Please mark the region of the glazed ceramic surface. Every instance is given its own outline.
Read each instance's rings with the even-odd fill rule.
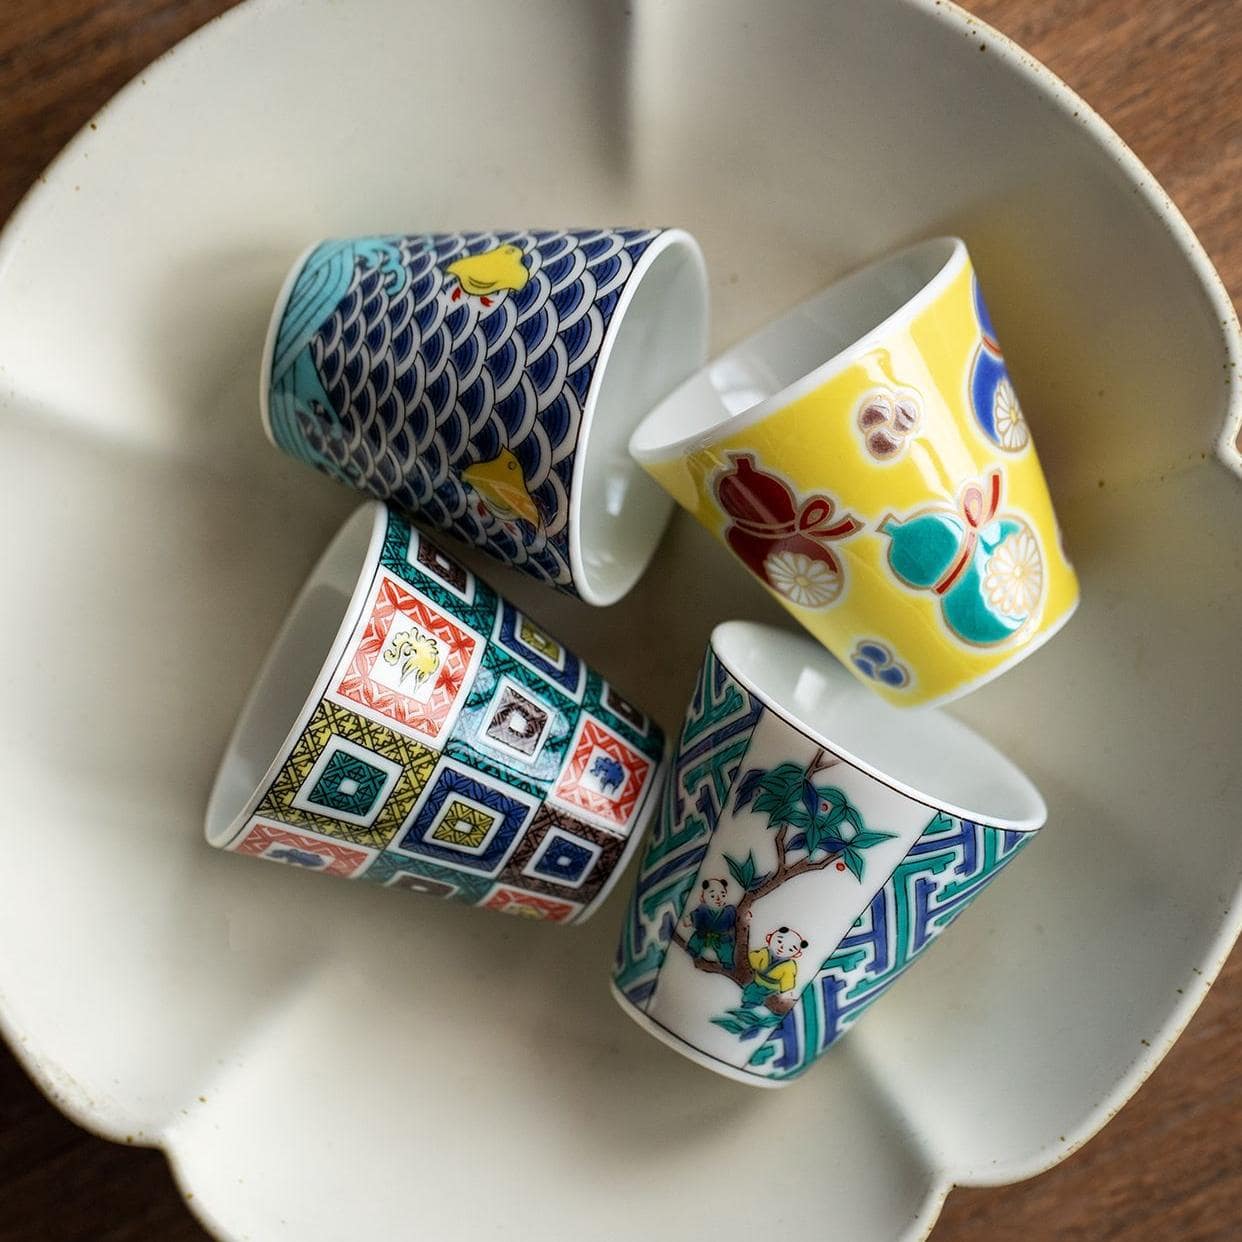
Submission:
[[[390,508],[374,502],[357,512],[322,557],[285,624],[229,744],[207,812],[207,837],[213,844],[237,853],[551,922],[583,922],[598,905],[641,838],[661,777],[664,738],[659,728],[570,651]],[[289,718],[289,701],[308,695],[295,722]]]
[[[313,1242],[400,1237],[470,1242],[498,1232],[679,1242],[703,1232],[727,1188],[729,1231],[766,1238],[778,1201],[785,1239],[885,1242],[926,1232],[949,1185],[1017,1180],[1061,1159],[1105,1123],[1158,1061],[1194,1010],[1236,934],[1242,861],[1233,773],[1242,718],[1236,659],[1242,493],[1212,450],[1242,408],[1232,364],[1242,357],[1229,301],[1174,207],[1096,116],[1021,53],[947,4],[840,0],[761,6],[728,0],[589,5],[379,3],[275,2],[240,6],[147,71],[73,142],[0,239],[0,447],[7,462],[0,561],[18,607],[0,610],[8,710],[1,723],[0,1023],[27,1067],[70,1115],[111,1137],[164,1146],[195,1210],[220,1237]],[[496,221],[680,220],[702,243],[712,275],[715,354],[866,261],[922,237],[956,232],[968,242],[1080,576],[1084,601],[1070,626],[1041,652],[950,710],[1017,760],[1046,797],[1050,819],[1030,847],[794,1090],[759,1092],[696,1069],[628,1022],[608,994],[623,892],[580,929],[514,920],[230,857],[203,842],[202,818],[217,762],[265,655],[318,554],[356,502],[350,492],[270,448],[254,392],[274,295],[306,239],[408,230],[413,212],[428,231],[491,227]],[[680,513],[641,585],[615,609],[589,609],[520,574],[485,569],[493,584],[664,725],[679,730],[713,625],[732,616],[797,626],[715,538]],[[778,1137],[788,1158],[754,1194],[724,1183],[750,1133]],[[412,48],[422,72],[382,71]]]
[[[638,427],[632,444],[638,457],[671,494],[722,540],[800,622],[859,676],[893,703],[911,705],[945,701],[983,684],[1036,649],[1062,627],[1078,603],[1078,583],[1064,551],[1046,482],[965,246],[954,238],[922,244],[852,275],[719,358],[670,397]]]
[[[627,229],[382,236],[320,243],[295,264],[273,314],[261,381],[265,427],[276,446],[346,484],[387,501],[551,585],[602,604],[616,601],[644,569],[667,522],[668,506],[624,454],[623,447],[637,419],[703,361],[706,347],[706,287],[701,254],[691,238],[678,230]]]
[[[687,713],[658,823],[645,849],[618,951],[613,984],[618,1001],[647,1029],[699,1063],[741,1081],[778,1086],[801,1074],[871,1005],[1031,839],[1046,814],[1041,797],[1013,765],[957,722],[933,713],[905,719],[873,700],[813,643],[776,630],[734,622],[716,628]]]

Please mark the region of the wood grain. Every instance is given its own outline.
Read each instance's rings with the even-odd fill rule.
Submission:
[[[934,1233],[932,1242],[1211,1242],[1242,1237],[1242,954],[1236,952],[1184,1036],[1138,1095],[1104,1131],[1061,1166],[1031,1181],[1004,1188],[953,1191]],[[1242,52],[1242,7],[1237,0],[1170,0],[1148,5],[1129,0],[972,0],[967,6],[1037,55],[1103,114],[1170,192],[1213,257],[1236,304],[1242,291]],[[0,220],[6,217],[57,150],[122,84],[173,43],[230,6],[233,0],[43,0],[6,5],[0,13]],[[47,1104],[8,1054],[0,1049],[0,1242],[188,1242],[206,1237],[176,1189],[161,1154],[111,1145],[80,1131]]]

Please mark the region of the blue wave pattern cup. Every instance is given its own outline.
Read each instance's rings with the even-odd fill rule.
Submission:
[[[912,714],[884,703],[851,677],[811,638],[748,623],[732,622],[716,627],[665,786],[662,809],[647,844],[617,953],[612,990],[621,1007],[647,1031],[698,1063],[741,1082],[779,1087],[801,1074],[860,1017],[1028,842],[1046,817],[1039,793],[1013,764],[965,726],[932,710]]]
[[[562,590],[599,605],[616,602],[644,571],[671,513],[671,503],[628,456],[628,437],[643,416],[705,361],[707,346],[707,284],[703,258],[694,238],[677,229],[604,229],[383,236],[321,242],[298,259],[277,301],[264,354],[260,396],[265,430],[276,447],[333,477]]]

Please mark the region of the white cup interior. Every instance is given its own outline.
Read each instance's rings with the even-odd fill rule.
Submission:
[[[956,238],[940,238],[924,242],[856,271],[720,356],[678,388],[637,426],[629,447],[639,462],[653,462],[679,456],[740,429],[822,384],[900,317],[914,313],[966,259],[965,245]]]
[[[276,764],[323,694],[324,681],[347,642],[357,609],[353,599],[370,587],[370,579],[361,573],[385,510],[377,501],[362,506],[346,523],[323,554],[295,602],[266,659],[229,742],[210,797],[206,821],[206,836],[214,845],[225,842],[261,783],[274,777]]]
[[[995,827],[1023,831],[1037,829],[1046,819],[1046,807],[1036,787],[1009,759],[955,718],[931,709],[914,710],[892,707],[848,674],[825,649],[806,636],[763,625],[736,621],[723,623],[712,632],[712,647],[728,670],[765,704],[841,757],[914,798],[951,815]]]
[[[577,447],[570,516],[571,569],[580,594],[588,603],[612,604],[629,590],[645,570],[668,519],[673,502],[635,463],[627,448],[636,423],[705,361],[708,341],[708,287],[704,260],[695,239],[681,230],[668,230],[654,240],[638,261],[615,310],[586,403]]]

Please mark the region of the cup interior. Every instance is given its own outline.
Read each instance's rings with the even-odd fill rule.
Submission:
[[[345,524],[324,553],[300,593],[265,662],[231,738],[215,782],[207,810],[206,833],[211,843],[220,843],[246,807],[258,785],[295,730],[302,727],[301,715],[321,697],[318,686],[332,651],[343,644],[355,611],[350,605],[356,590],[370,586],[359,577],[384,506],[375,503],[362,506]]]
[[[903,709],[889,705],[847,673],[825,649],[805,636],[763,625],[736,621],[717,626],[711,637],[712,648],[729,671],[772,710],[840,756],[911,797],[953,816],[1004,829],[1032,831],[1044,823],[1047,809],[1036,787],[1006,756],[955,718],[931,709]]]
[[[853,353],[864,348],[898,316],[913,313],[933,291],[938,278],[956,260],[965,260],[964,244],[954,238],[937,238],[914,246],[854,272],[720,356],[660,404],[636,428],[629,448],[640,462],[679,456],[702,443],[733,432],[823,383],[835,371],[848,364]]]
[[[668,519],[673,501],[636,465],[627,448],[636,423],[704,362],[708,336],[708,296],[705,263],[696,241],[682,230],[668,230],[655,239],[640,258],[615,310],[583,413],[583,422],[578,441],[570,514],[572,571],[581,596],[592,604],[612,604],[629,590],[645,570]]]

